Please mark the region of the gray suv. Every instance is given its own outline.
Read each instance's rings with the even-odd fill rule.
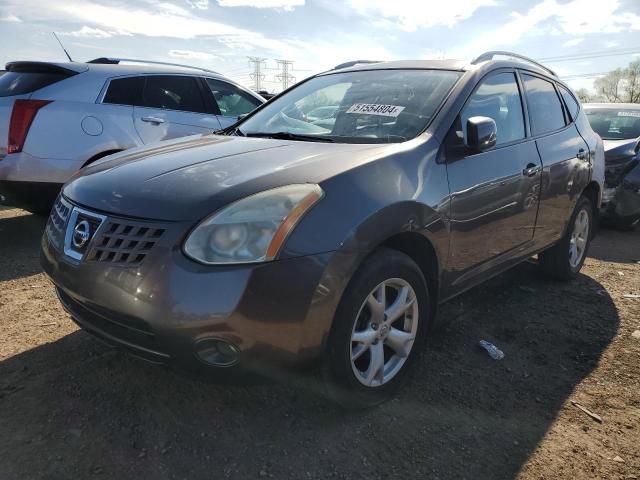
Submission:
[[[542,271],[556,278],[569,279],[577,275],[585,259],[601,197],[604,168],[603,143],[592,130],[577,99],[553,72],[529,59],[502,53],[487,53],[469,64],[452,61],[406,61],[349,66],[311,77],[268,102],[235,125],[215,134],[170,141],[112,156],[87,167],[65,186],[53,209],[42,242],[42,265],[54,283],[62,304],[82,329],[150,361],[232,373],[245,367],[320,367],[330,396],[350,405],[371,405],[386,399],[403,383],[437,321],[438,304],[537,254]],[[335,107],[325,116],[308,115],[324,106]]]

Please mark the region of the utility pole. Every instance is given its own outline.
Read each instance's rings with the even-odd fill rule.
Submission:
[[[289,73],[294,61],[286,60],[275,60],[281,69],[281,73],[275,76],[276,79],[281,82],[282,90],[286,89],[295,81],[295,77]]]
[[[253,73],[250,74],[250,78],[254,81],[254,90],[257,92],[262,90],[262,81],[265,76],[262,72],[262,69],[265,64],[266,58],[249,56],[249,64],[253,66]]]

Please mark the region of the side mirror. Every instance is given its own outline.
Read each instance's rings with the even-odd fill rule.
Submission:
[[[495,121],[489,117],[479,116],[468,118],[466,127],[467,137],[467,146],[472,150],[476,152],[481,152],[486,151],[492,148],[496,145],[497,133],[497,127]]]

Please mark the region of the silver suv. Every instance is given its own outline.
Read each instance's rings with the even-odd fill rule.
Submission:
[[[179,65],[118,59],[101,58],[85,63],[14,62],[7,64],[5,74],[0,77],[0,204],[19,206],[34,211],[48,210],[61,187],[76,171],[102,157],[128,148],[152,144],[162,140],[215,131],[235,123],[239,117],[248,113],[266,100],[216,72]]]

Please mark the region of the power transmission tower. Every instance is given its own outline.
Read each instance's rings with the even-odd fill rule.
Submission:
[[[280,81],[282,86],[282,90],[286,89],[295,81],[295,77],[289,73],[294,61],[286,60],[276,60],[276,64],[277,63],[281,69],[281,73],[275,76],[276,80]]]
[[[262,81],[265,76],[262,72],[262,69],[265,64],[265,58],[259,57],[251,57],[247,57],[250,65],[253,65],[253,73],[250,74],[250,78],[254,81],[254,90],[257,92],[262,90]]]

